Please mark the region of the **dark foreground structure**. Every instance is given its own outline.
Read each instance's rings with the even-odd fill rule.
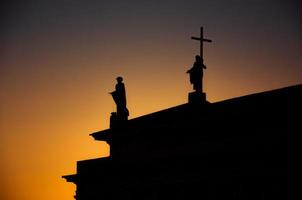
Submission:
[[[126,200],[159,199],[169,199],[173,200],[184,199],[224,200],[287,199],[296,199],[296,194],[301,190],[297,185],[300,156],[300,144],[302,104],[302,85],[289,87],[227,100],[215,103],[188,103],[147,115],[116,124],[111,124],[111,128],[91,134],[94,139],[100,141],[105,141],[110,144],[110,157],[79,161],[77,165],[77,173],[73,175],[62,176],[69,182],[73,182],[77,187],[75,198],[79,200],[96,200],[121,199]]]

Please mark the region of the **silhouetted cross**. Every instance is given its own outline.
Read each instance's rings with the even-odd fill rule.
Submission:
[[[196,37],[191,37],[191,39],[200,41],[200,56],[202,59],[203,62],[203,42],[212,42],[212,40],[203,38],[203,27],[200,27],[200,38]]]

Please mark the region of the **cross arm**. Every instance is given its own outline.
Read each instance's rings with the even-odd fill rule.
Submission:
[[[212,42],[212,40],[208,39],[203,39],[203,41],[208,42]]]
[[[201,39],[197,37],[191,37],[191,39],[201,41]],[[202,39],[202,41],[208,42],[212,42],[212,40],[208,39]]]
[[[191,37],[191,39],[195,40],[199,40],[200,42],[201,39],[197,37]]]

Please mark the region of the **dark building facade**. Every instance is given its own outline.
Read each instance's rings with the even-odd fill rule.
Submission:
[[[95,140],[104,141],[110,144],[110,157],[78,161],[76,174],[63,176],[68,181],[77,185],[75,199],[80,200],[92,200],[123,199],[127,200],[146,199],[154,200],[171,199],[239,200],[272,199],[296,199],[296,195],[300,190],[296,184],[297,175],[300,157],[300,138],[302,123],[302,84],[289,87],[245,96],[214,103],[188,103],[112,125],[109,129],[90,134]]]

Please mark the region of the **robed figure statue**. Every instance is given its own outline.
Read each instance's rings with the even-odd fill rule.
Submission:
[[[195,61],[191,69],[190,69],[186,72],[189,73],[190,77],[190,83],[193,84],[193,89],[197,92],[203,92],[203,69],[206,69],[206,67],[203,63],[203,61],[199,55],[198,55],[196,56],[195,57]]]
[[[129,115],[129,112],[126,106],[126,95],[125,86],[123,82],[122,83],[123,79],[122,77],[117,77],[116,80],[117,80],[117,84],[115,86],[115,91],[111,92],[110,94],[112,95],[113,99],[116,104],[117,109],[116,114],[120,119],[127,119]]]

